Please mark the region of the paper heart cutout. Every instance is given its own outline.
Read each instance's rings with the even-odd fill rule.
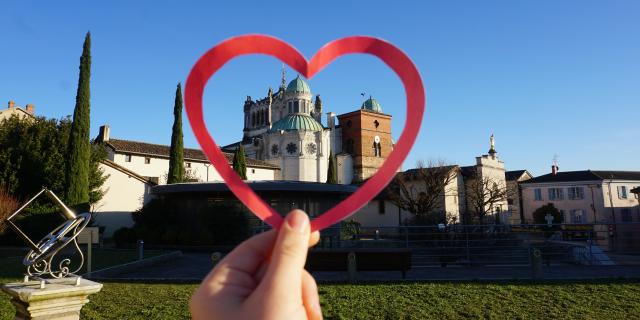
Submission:
[[[211,136],[204,122],[203,115],[203,91],[210,77],[226,63],[236,57],[251,54],[263,54],[275,57],[288,65],[309,80],[327,65],[342,55],[351,54],[369,54],[379,58],[398,75],[404,85],[407,101],[407,114],[405,126],[391,153],[378,171],[350,196],[313,220],[311,224],[312,230],[321,230],[346,218],[364,206],[380,192],[394,177],[415,141],[420,128],[425,107],[425,94],[422,80],[417,69],[408,56],[392,44],[377,38],[362,36],[347,37],[330,42],[324,46],[308,61],[293,47],[287,43],[274,37],[263,35],[243,35],[226,40],[207,51],[194,65],[187,78],[185,92],[186,111],[194,134],[206,156],[238,199],[258,217],[273,227],[278,229],[284,220],[279,213],[255,193],[232,169],[227,160]]]

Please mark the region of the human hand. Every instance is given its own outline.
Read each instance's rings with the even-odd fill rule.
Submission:
[[[190,307],[192,318],[197,320],[212,319],[322,319],[316,282],[304,268],[308,247],[316,244],[319,239],[319,232],[310,232],[309,217],[302,210],[293,210],[288,214],[279,230],[271,230],[255,236],[243,242],[218,263],[216,267],[208,274],[191,298]]]

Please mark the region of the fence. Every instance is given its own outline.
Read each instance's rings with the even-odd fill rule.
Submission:
[[[543,225],[457,225],[381,227],[329,228],[322,231],[320,243],[315,247],[324,249],[339,248],[409,248],[412,253],[412,268],[424,267],[461,265],[468,266],[484,266],[501,265],[526,266],[531,265],[533,252],[539,250],[544,264],[548,266],[557,265],[640,265],[640,223],[623,223],[621,224],[565,224]]]

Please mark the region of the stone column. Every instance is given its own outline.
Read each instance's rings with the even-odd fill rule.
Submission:
[[[88,295],[99,292],[103,285],[86,279],[80,279],[76,285],[76,278],[65,278],[48,280],[44,288],[40,289],[40,282],[36,281],[9,283],[2,285],[2,291],[10,295],[12,299],[11,301],[16,309],[15,320],[25,320],[29,319],[38,320],[74,320],[79,319],[81,309],[85,304],[89,302]]]

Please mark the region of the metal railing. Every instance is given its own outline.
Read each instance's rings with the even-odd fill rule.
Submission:
[[[406,248],[412,251],[412,267],[450,266],[454,265],[475,266],[507,265],[520,266],[527,266],[532,264],[532,252],[537,249],[541,255],[542,263],[548,266],[557,265],[640,265],[640,223],[620,223],[614,224],[493,225],[456,225],[416,226],[363,226],[352,228],[333,227],[322,231],[320,241],[316,248],[326,249],[339,248],[351,248],[355,250],[363,248]],[[265,228],[257,228],[255,232],[261,232]]]

